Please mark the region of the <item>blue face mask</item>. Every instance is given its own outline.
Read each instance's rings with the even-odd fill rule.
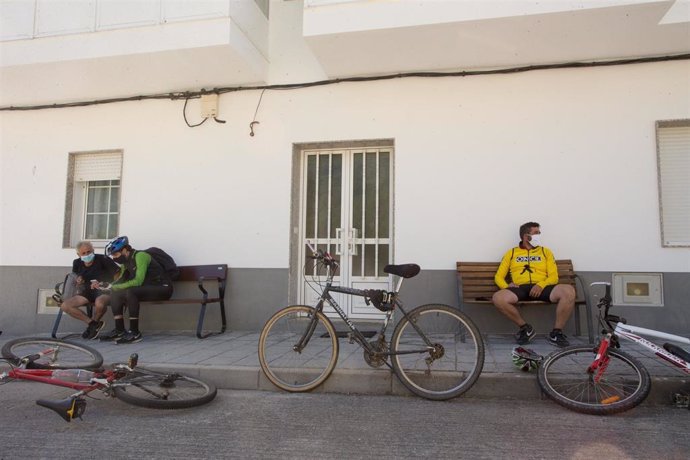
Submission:
[[[92,262],[95,258],[95,254],[93,253],[83,256],[80,257],[80,258],[83,262],[88,263]]]

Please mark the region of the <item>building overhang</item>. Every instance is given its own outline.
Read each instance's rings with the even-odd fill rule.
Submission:
[[[220,86],[265,82],[268,71],[266,51],[257,46],[230,17],[199,21],[191,21],[150,26],[53,36],[0,42],[0,106],[35,104],[47,101],[54,103],[192,90],[209,89]]]
[[[524,2],[461,1],[457,2],[376,2],[345,0],[305,0],[303,35],[327,75],[332,78],[338,77],[418,71],[466,70],[596,60],[643,57],[686,53],[690,51],[690,7],[687,2],[672,1]]]

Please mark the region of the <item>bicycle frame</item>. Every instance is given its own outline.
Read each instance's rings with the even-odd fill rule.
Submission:
[[[660,347],[656,344],[636,334],[640,334],[690,345],[690,339],[683,337],[654,330],[625,324],[619,321],[614,331],[615,335],[619,337],[623,337],[648,349],[660,358],[679,368],[683,373],[690,374],[690,363]]]
[[[409,350],[402,352],[382,352],[375,350],[346,314],[329,292],[335,292],[356,296],[367,297],[366,290],[331,285],[335,271],[329,268],[327,276],[326,285],[315,308],[317,312],[322,312],[325,303],[328,303],[338,314],[348,327],[352,333],[352,339],[356,340],[360,346],[366,349],[369,353],[387,356],[406,354],[424,353],[434,349],[434,345],[429,340],[413,321],[409,321],[412,326],[423,339],[428,347],[418,350]],[[314,316],[310,327],[306,329],[305,333],[295,347],[296,350],[301,350],[307,345],[315,328],[317,320],[316,316]],[[399,278],[393,292],[393,302],[396,307],[399,308],[403,316],[407,317],[407,313],[404,309],[398,295],[403,279]],[[395,308],[391,308],[385,315],[384,322],[379,332],[379,336],[383,337],[388,326]]]
[[[64,387],[76,390],[82,394],[87,394],[95,390],[103,388],[112,382],[115,377],[113,371],[106,371],[102,373],[95,373],[95,377],[91,378],[91,382],[76,382],[63,380],[53,377],[55,370],[49,369],[28,369],[16,368],[6,372],[0,373],[0,381],[6,378],[12,379],[33,381],[51,385]]]
[[[596,357],[586,371],[598,382],[608,365],[609,358],[607,352],[612,343],[617,346],[621,337],[637,344],[651,351],[654,355],[676,367],[682,372],[690,375],[690,363],[683,359],[641,336],[643,335],[690,345],[690,339],[680,336],[659,331],[627,324],[624,318],[614,315],[609,315],[609,310],[611,306],[610,283],[602,282],[591,283],[591,287],[599,284],[605,285],[606,291],[598,305],[600,312],[599,320],[604,328],[604,336],[598,348]]]

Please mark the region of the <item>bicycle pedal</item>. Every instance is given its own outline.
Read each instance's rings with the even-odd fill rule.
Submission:
[[[354,343],[354,335],[352,333],[348,333],[347,336],[349,345]]]

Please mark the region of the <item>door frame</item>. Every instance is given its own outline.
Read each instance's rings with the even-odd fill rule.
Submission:
[[[302,279],[303,267],[299,266],[301,242],[300,234],[301,228],[300,220],[302,184],[302,150],[353,149],[369,147],[374,148],[391,147],[392,151],[391,160],[391,182],[392,190],[395,191],[395,144],[394,139],[384,139],[298,143],[294,143],[292,147],[290,219],[288,294],[288,304],[296,304],[299,300],[299,292]],[[390,199],[392,212],[390,218],[391,232],[395,236],[395,193],[393,192]],[[393,243],[391,247],[391,263],[395,262],[395,246],[393,237]]]

